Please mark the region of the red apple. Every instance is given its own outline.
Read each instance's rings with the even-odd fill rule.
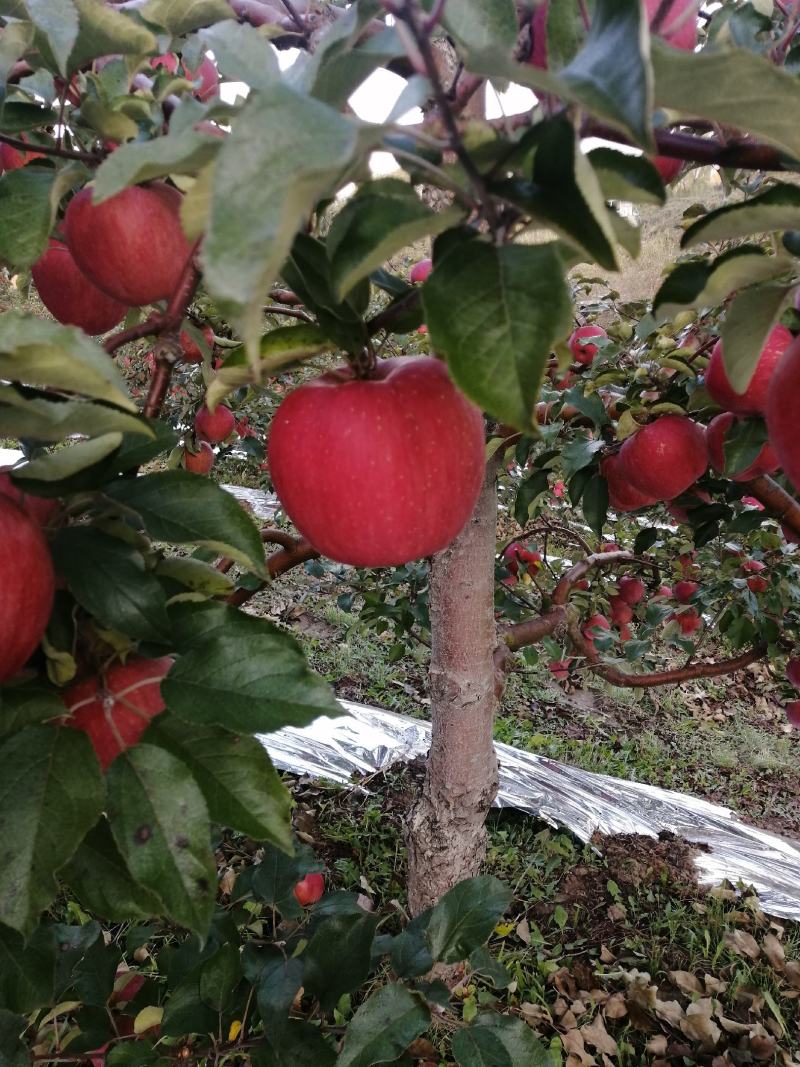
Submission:
[[[8,498],[40,526],[48,526],[60,509],[61,506],[59,500],[40,498],[24,492],[13,483],[10,476],[11,467],[1,467],[0,472],[0,497]]]
[[[573,591],[584,591],[589,590],[590,584],[586,578],[581,578],[573,584]]]
[[[307,875],[295,885],[293,892],[296,899],[301,906],[306,907],[315,904],[322,896],[324,892],[324,878],[322,874],[318,873],[312,873]]]
[[[631,512],[649,506],[656,502],[654,498],[633,488],[621,468],[618,453],[607,457],[601,461],[600,469],[607,482],[610,506],[617,512]]]
[[[672,598],[673,594],[672,588],[666,585],[661,585],[657,590],[654,597],[663,598]]]
[[[205,102],[216,94],[220,82],[218,70],[209,56],[205,55],[197,68],[191,69],[183,64],[185,76],[187,80],[200,83],[193,95],[201,101]],[[153,69],[162,66],[172,74],[176,74],[178,70],[178,58],[173,54],[169,53],[151,59],[150,64]]]
[[[0,172],[7,172],[22,168],[36,158],[45,158],[44,153],[33,151],[22,151],[10,145],[4,143],[0,143]],[[22,139],[27,140],[23,134]]]
[[[568,679],[572,660],[561,660],[559,661],[552,661],[548,664],[548,668],[553,677],[560,681],[565,681]]]
[[[484,435],[482,413],[453,386],[444,363],[430,357],[400,357],[379,361],[372,378],[358,380],[347,366],[328,372],[293,391],[281,404],[273,419],[268,445],[268,458],[274,487],[286,511],[301,533],[327,558],[361,567],[394,566],[438,552],[451,542],[472,513],[484,475]]]
[[[746,583],[751,592],[756,593],[764,592],[768,589],[769,585],[768,579],[762,576],[752,576],[747,578]]]
[[[202,362],[203,354],[200,347],[190,334],[186,330],[182,330],[179,335],[179,339],[185,362],[198,364]],[[202,334],[210,350],[213,350],[214,340],[214,336],[213,329],[208,325],[202,326]]]
[[[590,342],[589,338],[607,338],[607,331],[596,325],[586,325],[577,328],[571,335],[568,343],[573,356],[578,363],[585,365],[590,365],[600,349],[596,344]]]
[[[687,417],[669,414],[661,416],[625,440],[619,455],[618,474],[629,481],[633,490],[652,498],[666,501],[678,496],[690,487],[707,469],[708,457],[704,428]]]
[[[620,595],[610,597],[609,604],[613,623],[618,626],[628,624],[633,618],[634,614],[633,607],[625,600]]]
[[[612,628],[608,620],[604,615],[597,613],[590,617],[584,624],[581,631],[584,638],[591,650],[595,650],[594,640],[603,630],[607,631]]]
[[[620,579],[618,584],[619,592],[619,596],[630,605],[634,605],[640,602],[644,598],[646,590],[644,582],[639,578],[631,576],[625,576]]]
[[[613,542],[603,542],[600,547],[600,552],[604,553],[608,553],[612,552],[621,551],[620,547],[617,543]]]
[[[781,324],[772,329],[761,352],[753,374],[744,393],[738,393],[733,390],[726,373],[723,360],[723,348],[721,340],[715,343],[705,376],[705,386],[714,401],[725,410],[739,414],[764,414],[766,410],[768,390],[781,359],[793,340],[792,333]]]
[[[227,439],[235,429],[235,418],[230,408],[223,404],[219,404],[212,413],[205,405],[199,409],[195,417],[194,427],[198,437],[212,443],[219,443]]]
[[[64,721],[67,726],[80,730],[88,735],[103,770],[107,769],[118,755],[137,744],[152,719],[166,709],[161,693],[161,682],[172,666],[174,660],[168,656],[157,659],[131,658],[126,664],[116,663],[104,675],[89,677],[73,686],[62,694],[62,699],[70,714]]]
[[[721,473],[725,474],[725,463],[724,448],[725,440],[737,418],[732,412],[723,412],[712,420],[707,429],[707,440],[710,463],[713,468]],[[773,473],[778,467],[778,459],[771,445],[767,442],[760,451],[752,464],[738,474],[731,476],[732,480],[737,482],[750,480],[760,475]]]
[[[670,620],[676,620],[682,632],[686,637],[696,631],[702,624],[702,619],[694,608],[690,608],[680,613],[670,616]]]
[[[660,155],[653,158],[652,162],[659,174],[663,183],[666,185],[671,183],[676,177],[680,171],[683,165],[683,160]]]
[[[800,689],[800,659],[795,659],[788,660],[786,670],[786,675],[787,679],[796,689]]]
[[[623,643],[630,641],[633,637],[633,633],[630,626],[627,624],[623,624],[618,627],[619,629],[620,637]]]
[[[55,585],[55,578],[50,551],[38,521],[27,514],[6,495],[0,495],[0,683],[14,676],[26,663],[40,642],[50,617]]]
[[[673,0],[665,5],[664,0],[645,0],[645,10],[652,34],[660,38],[677,49],[693,51],[697,43],[697,3],[693,0]]]
[[[132,186],[99,204],[92,203],[92,189],[84,188],[71,200],[65,215],[63,227],[67,244],[80,270],[102,290],[115,299],[130,306],[139,306],[168,298],[175,290],[193,250],[182,230],[179,215],[181,193],[160,181],[146,186]]]
[[[687,523],[689,518],[688,507],[712,503],[712,497],[704,490],[694,488],[689,492],[682,494],[684,496],[692,496],[692,503],[685,506],[677,504],[674,500],[667,505],[667,512],[679,523]]]
[[[800,700],[796,700],[788,703],[786,707],[787,718],[790,724],[795,728],[800,729]]]
[[[413,284],[426,282],[433,268],[432,259],[424,259],[414,264],[409,273],[409,281]]]
[[[215,454],[211,446],[205,441],[199,441],[197,451],[193,451],[187,447],[184,447],[183,454],[183,464],[186,470],[201,475],[208,475],[213,466],[215,459]]]
[[[119,324],[125,317],[128,307],[107,295],[90,281],[77,266],[67,246],[59,241],[51,238],[48,249],[32,268],[32,276],[43,304],[60,323],[77,326],[91,335],[103,334]]]
[[[679,603],[688,604],[700,588],[699,583],[693,581],[683,580],[679,580],[674,586],[672,593]]]
[[[549,6],[548,0],[542,0],[535,8],[530,22],[531,42],[531,50],[528,62],[537,69],[548,70],[547,33],[547,22]]]
[[[800,442],[795,417],[800,399],[800,340],[795,340],[787,348],[772,376],[768,391],[766,405],[766,419],[769,438],[781,468],[795,489],[800,491]]]
[[[749,559],[742,562],[741,567],[742,570],[749,573],[753,573],[757,574],[762,572],[766,569],[766,565],[762,561],[751,559]]]

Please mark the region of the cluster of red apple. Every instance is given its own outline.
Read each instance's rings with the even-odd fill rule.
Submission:
[[[509,574],[502,579],[503,584],[510,587],[516,584],[521,577],[520,572],[533,580],[542,568],[542,557],[538,551],[524,546],[516,541],[508,545],[503,552],[503,562]]]
[[[215,454],[212,446],[223,442],[231,435],[236,427],[236,420],[230,408],[223,404],[218,404],[212,412],[205,404],[196,413],[194,423],[194,436],[197,447],[193,447],[187,442],[183,450],[183,465],[190,472],[205,475],[209,473],[215,461]]]

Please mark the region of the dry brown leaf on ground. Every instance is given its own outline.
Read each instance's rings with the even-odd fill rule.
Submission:
[[[712,1016],[715,1005],[711,999],[704,999],[691,1003],[686,1010],[686,1016],[681,1024],[681,1028],[685,1035],[691,1039],[700,1042],[704,1049],[709,1050],[717,1046],[722,1033],[720,1028],[713,1020]]]
[[[603,1008],[603,1015],[608,1019],[619,1019],[625,1017],[628,1013],[624,993],[618,992],[608,998]]]
[[[668,976],[670,980],[680,991],[688,996],[694,993],[703,994],[703,989],[700,980],[690,971],[668,971]]]
[[[667,1038],[663,1035],[659,1034],[652,1037],[647,1043],[646,1050],[656,1055],[662,1056],[666,1053],[668,1045]]]
[[[785,959],[785,953],[782,944],[774,934],[769,933],[764,937],[761,948],[772,966],[778,970],[783,970]]]
[[[724,935],[724,941],[728,948],[732,951],[752,959],[757,959],[761,953],[761,949],[754,937],[745,931],[736,929],[738,930],[726,931]]]
[[[676,1028],[680,1028],[685,1017],[685,1011],[676,1000],[664,1001],[656,998],[653,1009],[657,1017],[663,1021]]]
[[[585,1041],[600,1053],[617,1054],[618,1046],[616,1040],[608,1034],[602,1016],[598,1014],[592,1022],[581,1027],[580,1031]]]
[[[584,1039],[581,1032],[577,1029],[567,1031],[561,1035],[561,1039],[564,1049],[568,1054],[567,1064],[573,1063],[575,1067],[592,1067],[597,1064],[594,1057],[586,1051]]]

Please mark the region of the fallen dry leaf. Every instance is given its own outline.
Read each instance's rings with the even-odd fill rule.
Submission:
[[[616,1040],[608,1034],[602,1017],[599,1013],[592,1022],[581,1027],[580,1031],[586,1043],[593,1047],[600,1053],[616,1054],[618,1047]]]
[[[682,992],[688,996],[694,993],[702,994],[703,990],[699,979],[693,973],[685,971],[669,971],[668,976],[671,982]]]
[[[675,1027],[680,1027],[685,1017],[685,1012],[679,1003],[675,1000],[669,1001],[663,1001],[656,998],[653,1008],[657,1017]]]
[[[710,998],[692,1002],[686,1009],[686,1016],[681,1024],[681,1028],[685,1035],[691,1039],[700,1042],[705,1049],[714,1048],[718,1043],[721,1036],[721,1030],[712,1019],[714,1003]]]
[[[623,993],[617,992],[608,998],[602,1010],[605,1017],[609,1019],[617,1019],[625,1017],[628,1013],[627,1007]]]
[[[731,931],[726,931],[724,935],[724,940],[727,946],[735,953],[746,956],[752,959],[757,959],[761,953],[761,949],[754,937],[745,931],[741,930],[735,930]]]
[[[646,1049],[647,1051],[660,1056],[666,1053],[668,1044],[665,1035],[655,1035],[647,1042]]]
[[[783,946],[774,934],[768,933],[764,938],[761,946],[764,953],[772,966],[778,970],[782,970],[785,962],[785,954]]]

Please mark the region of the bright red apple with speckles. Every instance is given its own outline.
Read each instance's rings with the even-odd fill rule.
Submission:
[[[298,387],[282,402],[273,419],[268,444],[268,459],[274,487],[291,520],[318,551],[332,560],[362,567],[394,566],[441,551],[459,533],[474,509],[484,473],[484,431],[482,413],[454,387],[443,362],[430,357],[400,357],[379,361],[371,378],[357,379],[349,367],[338,368]]]
[[[294,886],[293,893],[298,903],[303,907],[307,907],[317,902],[322,896],[324,892],[324,876],[319,873],[312,873],[307,875]]]
[[[0,683],[18,674],[40,642],[49,620],[54,596],[55,579],[50,550],[39,523],[6,495],[0,495]]]
[[[608,335],[605,330],[596,325],[586,325],[577,328],[570,337],[568,344],[573,356],[577,362],[583,365],[590,365],[600,349],[598,345],[592,342],[592,338],[606,339]]]
[[[85,187],[70,202],[65,215],[63,227],[67,245],[79,269],[99,288],[113,298],[129,306],[139,306],[169,298],[175,291],[193,250],[185,236],[180,221],[181,193],[161,181],[146,185],[130,187],[98,204],[93,203],[93,189]]]
[[[117,326],[125,317],[129,307],[109,296],[92,282],[78,267],[68,247],[58,240],[51,239],[48,249],[32,268],[32,276],[42,303],[61,324],[77,326],[90,335],[103,334]]]
[[[783,356],[793,341],[793,334],[781,324],[772,329],[761,352],[752,376],[744,392],[740,394],[733,389],[724,367],[722,340],[718,341],[714,346],[705,377],[705,387],[712,398],[722,409],[742,415],[766,413],[767,397],[770,384]]]
[[[672,592],[675,598],[681,603],[688,604],[700,588],[699,583],[688,580],[680,580],[674,586]]]
[[[235,418],[230,408],[223,404],[218,404],[212,413],[205,405],[199,409],[195,417],[194,428],[198,437],[212,443],[219,443],[227,439],[235,429]]]
[[[161,683],[173,664],[171,656],[153,659],[134,657],[124,664],[119,663],[113,666],[102,676],[92,676],[71,687],[63,693],[62,699],[70,714],[64,721],[65,725],[80,730],[88,735],[104,772],[122,752],[136,745],[154,717],[165,710],[165,703],[161,695]]]
[[[671,616],[670,619],[676,621],[684,636],[689,636],[702,626],[702,620],[698,612],[693,608],[689,608],[682,612]]]
[[[708,468],[708,454],[704,428],[687,417],[669,414],[661,416],[625,440],[619,455],[618,474],[629,482],[632,490],[658,500],[670,500],[687,490]]]

